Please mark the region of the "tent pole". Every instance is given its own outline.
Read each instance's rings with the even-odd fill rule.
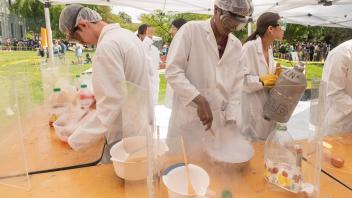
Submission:
[[[248,23],[247,32],[248,30],[247,34],[249,37],[252,33],[252,22],[250,22]]]
[[[53,49],[52,34],[50,18],[50,14],[49,9],[51,6],[49,0],[46,0],[44,3],[44,7],[45,19],[47,32],[48,40],[48,47],[49,59],[52,60],[53,60]]]

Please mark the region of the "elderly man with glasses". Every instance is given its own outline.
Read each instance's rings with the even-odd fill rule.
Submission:
[[[68,142],[71,147],[76,150],[83,149],[93,144],[105,134],[109,144],[113,143],[121,138],[121,103],[123,95],[122,91],[118,86],[124,81],[128,81],[145,89],[150,96],[149,64],[145,49],[142,43],[134,33],[128,30],[121,28],[115,24],[108,24],[102,20],[102,17],[95,11],[77,4],[73,4],[65,7],[60,16],[59,25],[60,31],[66,34],[70,40],[75,40],[82,44],[91,44],[97,46],[92,62],[92,83],[96,99],[96,116],[88,122],[81,126],[68,138]],[[152,100],[150,97],[143,100]],[[152,105],[148,108],[152,111]]]
[[[177,33],[171,43],[167,59],[166,72],[167,81],[174,90],[172,112],[169,125],[168,137],[173,137],[183,134],[187,142],[193,144],[209,133],[205,133],[206,130],[213,129],[212,132],[221,133],[218,129],[231,124],[232,130],[239,131],[238,123],[239,121],[240,104],[241,89],[243,77],[242,68],[239,64],[242,46],[241,41],[234,36],[232,32],[237,31],[244,27],[247,23],[249,15],[253,12],[253,8],[251,0],[215,0],[214,11],[214,15],[210,20],[204,21],[192,21],[185,24]]]

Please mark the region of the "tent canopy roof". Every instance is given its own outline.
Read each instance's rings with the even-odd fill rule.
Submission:
[[[339,27],[352,28],[352,15],[348,11],[352,10],[352,0],[253,0],[254,10],[253,16],[255,20],[261,13],[268,11],[277,12],[282,16],[287,19],[289,23],[293,23],[305,25]],[[114,6],[122,6],[136,8],[145,11],[152,12],[156,10],[161,10],[167,13],[189,13],[212,14],[213,10],[213,0],[147,0],[149,1],[143,0],[39,0],[42,2],[48,1],[54,4],[71,4],[75,3]],[[323,6],[324,2],[331,2],[333,6]]]

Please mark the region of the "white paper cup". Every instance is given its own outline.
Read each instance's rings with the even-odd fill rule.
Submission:
[[[173,169],[166,175],[165,174],[162,178],[163,182],[167,188],[168,192],[169,198],[188,198],[195,197],[200,198],[205,197],[209,184],[209,176],[205,170],[198,166],[191,164],[189,164],[190,179],[193,187],[196,193],[196,195],[189,195],[188,192],[188,183],[187,179],[185,166],[181,166]]]

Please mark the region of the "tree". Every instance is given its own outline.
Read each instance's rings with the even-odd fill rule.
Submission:
[[[125,23],[132,23],[132,20],[131,15],[130,17],[127,13],[123,12],[119,12],[118,15],[119,16],[123,19]]]
[[[10,7],[11,11],[18,15],[26,18],[28,32],[32,32],[37,35],[40,31],[40,27],[45,27],[44,6],[42,3],[37,0],[17,0]],[[125,13],[122,15],[126,18],[122,18],[121,16],[113,14],[111,8],[107,6],[88,5],[88,7],[98,12],[107,23],[120,23],[121,27],[130,28],[134,31],[138,26],[127,22],[126,23],[126,19],[131,18],[130,16]],[[55,5],[50,8],[50,15],[53,37],[54,38],[64,38],[64,35],[59,30],[59,17],[61,12],[64,7],[63,5]]]
[[[29,32],[33,32],[36,34],[32,36],[38,35],[38,33],[40,29],[40,27],[45,26],[44,11],[44,5],[40,2],[37,0],[16,0],[15,2],[11,4],[10,9],[12,12],[19,16],[25,17],[26,18],[27,30]]]
[[[150,14],[142,14],[140,18],[140,20],[144,23],[149,25],[155,28],[155,32],[157,36],[160,36],[163,40],[164,42],[169,43],[171,42],[171,37],[169,31],[169,30],[171,26],[171,22],[175,19],[179,18],[183,18],[187,21],[196,20],[205,20],[211,17],[209,16],[211,15],[199,14],[184,13],[174,14],[166,14],[160,11],[155,11],[154,13]]]
[[[291,43],[298,41],[311,42],[320,42],[324,41],[332,45],[332,46],[336,46],[341,43],[347,40],[352,38],[352,29],[344,28],[327,27],[313,26],[306,26],[295,24],[288,24],[285,33],[285,40],[286,40]]]

